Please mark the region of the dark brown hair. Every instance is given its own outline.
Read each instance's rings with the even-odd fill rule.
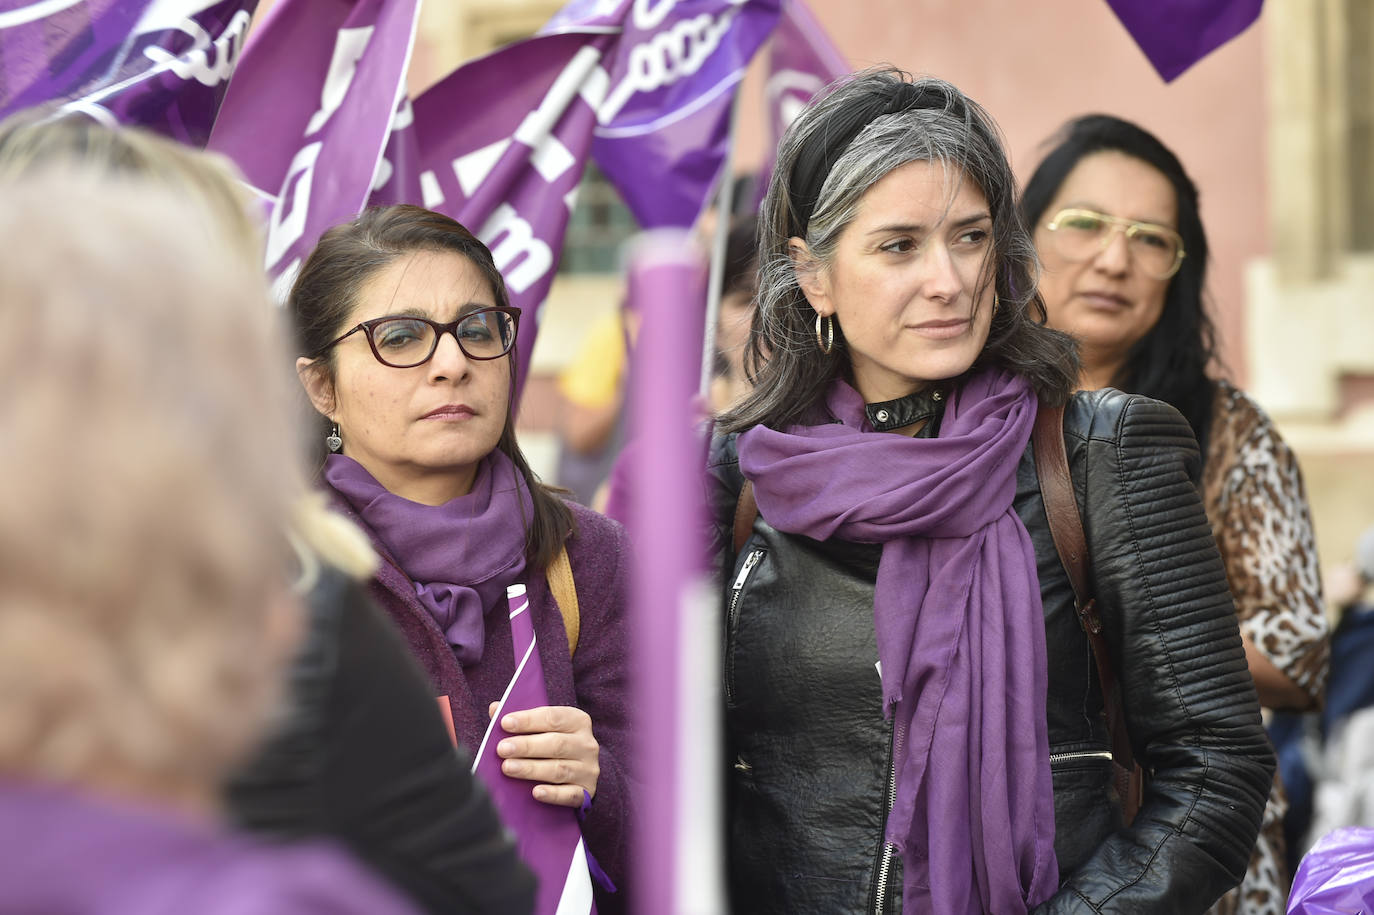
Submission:
[[[461,224],[446,216],[410,204],[369,208],[352,221],[326,231],[296,277],[286,305],[295,326],[298,353],[314,360],[333,382],[336,364],[329,343],[346,330],[345,324],[356,307],[358,294],[368,280],[398,257],[422,251],[452,252],[467,258],[490,284],[497,306],[510,306],[506,284],[487,247]],[[526,520],[526,557],[531,566],[543,571],[555,557],[573,528],[572,513],[556,493],[537,479],[517,443],[514,428],[514,397],[516,374],[516,349],[506,358],[511,372],[506,421],[496,448],[511,459],[527,487],[533,501],[533,517]],[[328,423],[322,415],[315,441],[320,443],[320,465],[327,453],[323,445]]]

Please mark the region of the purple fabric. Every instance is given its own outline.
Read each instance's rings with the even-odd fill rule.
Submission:
[[[516,834],[520,854],[538,877],[537,915],[580,915],[592,910],[590,874],[583,848],[577,810],[543,803],[532,797],[533,782],[504,775],[496,748],[501,740],[511,735],[500,726],[500,719],[507,713],[550,705],[530,612],[528,596],[523,587],[508,601],[515,671],[474,760],[473,771],[487,787],[504,823]]]
[[[88,0],[51,7],[39,2],[0,3],[0,118],[26,107],[54,103],[108,122],[138,125],[195,146],[205,145],[239,57],[258,0],[161,0]]]
[[[1349,912],[1368,912],[1374,909],[1374,827],[1350,826],[1337,829],[1320,838],[1299,863],[1288,902],[1287,915],[1333,915]]]
[[[937,913],[1022,912],[1051,896],[1058,884],[1046,712],[1047,677],[1043,614],[1033,549],[1027,531],[1013,509],[1017,469],[1030,436],[1038,403],[1024,380],[1002,372],[984,372],[968,380],[950,400],[937,439],[917,439],[871,431],[859,393],[841,381],[832,388],[827,406],[842,423],[795,427],[782,432],[759,426],[738,436],[740,469],[754,484],[760,514],[777,529],[818,539],[883,544],[873,609],[886,714],[893,716],[897,789],[886,838],[903,852],[905,910]]]
[[[626,775],[630,753],[629,637],[625,620],[628,587],[629,550],[623,526],[571,502],[576,530],[566,545],[580,603],[581,630],[576,654],[571,658],[562,618],[542,572],[527,571],[526,580],[537,644],[550,704],[577,706],[591,715],[594,735],[601,747],[597,797],[582,826],[589,850],[623,894],[626,885],[627,823],[630,812],[630,784]],[[412,581],[389,561],[380,566],[371,588],[372,596],[391,617],[431,679],[436,695],[448,696],[457,738],[472,752],[479,747],[488,724],[487,706],[500,699],[515,672],[513,636],[506,613],[495,613],[487,619],[483,657],[476,665],[460,665],[439,624],[419,601]],[[389,549],[340,494],[335,497],[335,506],[369,533],[379,553]]]
[[[0,779],[0,912],[76,915],[243,915],[416,915],[413,908],[338,849],[321,843],[267,846],[216,831],[213,827],[159,808],[85,794],[73,789]]]
[[[1108,4],[1164,80],[1172,81],[1204,57],[1248,28],[1259,16],[1263,0],[1107,0]]]
[[[280,0],[255,29],[214,128],[209,147],[229,156],[271,205],[265,267],[278,282],[279,295],[326,229],[353,217],[366,205],[395,116],[409,59],[418,13],[417,0],[357,0],[323,3],[312,0]]]
[[[436,507],[416,503],[387,491],[360,463],[339,453],[327,457],[323,477],[344,497],[387,547],[387,551],[415,583],[416,596],[442,629],[460,665],[480,661],[484,644],[484,617],[502,603],[508,586],[520,580],[525,570],[525,527],[521,520],[533,517],[533,501],[513,462],[501,451],[493,451],[479,463],[471,492]]]

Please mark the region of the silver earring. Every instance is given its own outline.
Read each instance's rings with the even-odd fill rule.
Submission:
[[[834,335],[834,321],[833,316],[824,316],[817,314],[815,331],[818,347],[822,353],[828,355],[832,351]]]
[[[336,453],[340,451],[343,443],[339,433],[339,427],[335,422],[329,435],[324,439],[327,447],[331,453]]]

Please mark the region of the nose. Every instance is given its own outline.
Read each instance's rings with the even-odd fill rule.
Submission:
[[[455,380],[465,375],[471,367],[471,362],[458,344],[456,333],[440,333],[434,353],[427,364],[430,381]]]
[[[1110,230],[1110,234],[1108,240],[1095,257],[1093,263],[1097,269],[1109,275],[1118,276],[1125,274],[1130,267],[1130,257],[1129,244],[1124,228],[1114,225]]]
[[[925,272],[924,290],[927,297],[950,303],[955,301],[963,290],[964,285],[949,248],[943,244],[929,244],[924,264]]]

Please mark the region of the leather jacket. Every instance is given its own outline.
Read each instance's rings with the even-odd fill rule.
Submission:
[[[1037,912],[1201,912],[1244,875],[1275,766],[1240,640],[1231,596],[1196,486],[1201,464],[1191,430],[1174,408],[1140,396],[1106,390],[1075,395],[1066,408],[1063,437],[1089,547],[1091,585],[1098,600],[1136,757],[1149,774],[1143,806],[1132,826],[1125,828],[1115,799],[1100,689],[1090,650],[1074,611],[1072,589],[1049,533],[1030,446],[1021,461],[1014,506],[1034,545],[1044,609],[1049,679],[1047,710],[1061,888]],[[724,574],[727,791],[731,898],[736,913],[891,913],[901,911],[901,859],[882,839],[892,796],[892,726],[882,716],[872,601],[881,545],[816,540],[777,531],[760,515],[744,548],[734,555],[732,529],[741,478],[733,435],[714,440],[709,463],[715,551]],[[869,421],[900,425],[916,407],[900,402],[869,406]]]

